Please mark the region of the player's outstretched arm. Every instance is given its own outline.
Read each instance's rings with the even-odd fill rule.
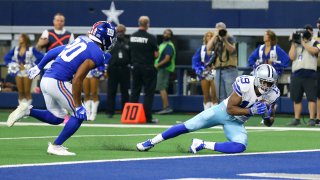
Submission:
[[[59,46],[55,48],[54,48],[49,51],[48,52],[37,65],[39,69],[43,69],[48,62],[50,62],[50,61],[55,59],[63,50],[66,46],[67,45],[62,45],[64,46]]]
[[[83,82],[84,79],[89,72],[90,70],[95,68],[95,64],[92,60],[88,59],[82,63],[75,74],[73,79],[72,82],[72,92],[75,103],[76,108],[82,106],[81,99],[81,94]]]
[[[240,105],[242,101],[242,97],[240,97],[237,93],[233,91],[228,101],[227,110],[228,114],[233,115],[245,115],[250,114],[250,112],[248,108],[244,108],[240,107]]]

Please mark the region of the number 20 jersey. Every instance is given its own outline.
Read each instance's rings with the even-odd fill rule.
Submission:
[[[259,101],[263,101],[268,104],[268,105],[273,104],[277,101],[280,95],[280,91],[276,86],[266,93],[258,97],[255,92],[254,85],[254,81],[255,77],[251,76],[243,75],[238,77],[237,77],[235,82],[234,82],[232,86],[235,93],[242,98],[242,103],[241,101],[240,107],[245,108],[250,108],[255,102]],[[244,122],[247,121],[250,117],[250,115],[243,115],[241,116],[233,116],[237,119]],[[230,95],[228,98],[224,100],[225,105],[227,106]]]
[[[79,67],[85,60],[90,59],[95,63],[96,67],[103,66],[106,59],[111,57],[106,57],[104,53],[98,45],[86,36],[80,36],[75,39],[72,43],[66,46],[63,50],[56,58],[50,69],[45,72],[44,77],[48,77],[56,79],[62,81],[71,81],[74,75]]]

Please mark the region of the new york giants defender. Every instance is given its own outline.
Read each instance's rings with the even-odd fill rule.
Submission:
[[[196,153],[203,149],[207,149],[225,153],[239,153],[246,150],[247,142],[247,133],[243,124],[252,116],[256,114],[261,115],[266,126],[271,126],[274,121],[274,106],[280,94],[279,90],[275,84],[278,77],[274,68],[266,63],[256,67],[254,76],[239,76],[233,84],[233,92],[229,97],[219,104],[203,111],[199,114],[182,124],[175,125],[153,138],[141,143],[136,144],[139,151],[146,151],[163,141],[177,136],[181,134],[192,132],[200,129],[207,128],[219,125],[223,125],[224,132],[229,142],[211,142],[198,139],[193,139],[189,151],[192,153]]]
[[[40,86],[43,93],[47,109],[48,110],[43,110],[35,109],[25,104],[19,105],[16,110],[10,114],[7,121],[7,125],[10,127],[17,121],[25,116],[31,116],[43,122],[55,125],[61,124],[68,112],[72,115],[60,134],[56,139],[53,144],[49,143],[47,152],[50,154],[59,155],[75,155],[75,153],[67,151],[69,150],[61,145],[75,133],[82,123],[87,117],[85,108],[81,102],[81,93],[83,80],[91,69],[104,65],[112,56],[108,53],[105,54],[104,50],[110,50],[114,45],[116,41],[116,34],[115,27],[108,22],[100,21],[95,23],[87,36],[80,36],[68,45],[66,46],[60,46],[49,51],[39,64],[28,71],[29,78],[35,78],[50,60],[55,59],[55,60],[50,69],[46,71],[41,81]]]

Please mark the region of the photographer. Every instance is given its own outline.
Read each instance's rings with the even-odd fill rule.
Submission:
[[[207,44],[207,51],[213,50],[215,54],[215,58],[213,59],[213,63],[216,70],[215,84],[217,97],[219,102],[226,98],[230,95],[233,90],[232,88],[232,84],[235,80],[238,75],[237,66],[237,55],[235,43],[234,38],[227,33],[226,25],[222,22],[217,23],[214,35]]]
[[[294,113],[295,119],[287,125],[295,126],[300,125],[300,120],[302,108],[302,99],[304,91],[307,97],[308,102],[308,106],[310,119],[307,126],[315,126],[316,103],[317,97],[317,82],[316,78],[317,62],[317,57],[320,50],[320,44],[315,40],[311,38],[313,33],[311,25],[306,25],[304,30],[293,33],[291,37],[289,38],[291,42],[291,47],[289,51],[289,56],[292,62],[292,66],[291,85],[290,89],[291,91],[291,98],[294,102]]]

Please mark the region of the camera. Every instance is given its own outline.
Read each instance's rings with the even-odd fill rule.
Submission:
[[[221,31],[220,29],[218,33],[220,37],[225,37],[227,33],[227,30],[223,29],[221,29]]]
[[[312,35],[308,30],[304,29],[300,30],[298,30],[292,34],[292,41],[298,44],[301,44],[301,37],[305,38],[303,39],[307,39],[309,40],[312,36]]]

